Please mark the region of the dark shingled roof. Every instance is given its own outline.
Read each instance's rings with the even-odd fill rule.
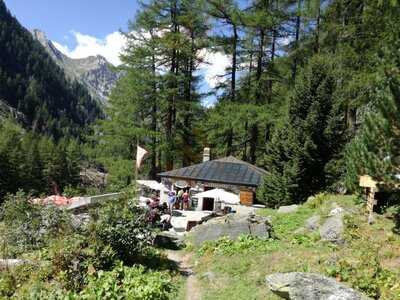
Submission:
[[[257,187],[261,182],[262,178],[266,173],[266,171],[248,163],[230,156],[225,158],[209,161],[194,165],[166,172],[160,173],[159,176],[168,178],[186,179],[209,182],[248,186]]]

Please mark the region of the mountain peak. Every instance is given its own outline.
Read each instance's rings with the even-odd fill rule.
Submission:
[[[106,102],[111,91],[120,77],[120,75],[112,70],[111,65],[104,56],[99,55],[91,56],[84,58],[74,59],[67,56],[57,49],[53,43],[49,40],[44,32],[38,29],[34,29],[32,32],[33,37],[42,44],[42,45],[58,65],[63,68],[66,73],[70,78],[78,80],[86,86],[91,94],[102,102]]]
[[[42,31],[38,29],[33,29],[32,31],[32,35],[35,36],[33,37],[43,44],[46,43],[46,45],[49,41],[45,33]]]
[[[104,56],[100,55],[94,55],[96,56],[91,56],[84,58],[83,58],[79,60],[84,60],[91,63],[101,65],[108,65],[110,64]]]

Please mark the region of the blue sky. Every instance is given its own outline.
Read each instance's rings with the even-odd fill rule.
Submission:
[[[20,23],[28,29],[38,29],[44,31],[49,39],[65,54],[73,58],[82,58],[92,55],[102,55],[110,62],[117,66],[120,62],[119,55],[125,44],[125,38],[120,34],[120,30],[127,31],[128,22],[134,18],[138,8],[138,3],[134,0],[12,0],[4,0],[7,6],[13,15],[17,17]],[[200,92],[209,92],[221,79],[218,75],[225,74],[225,69],[230,63],[230,58],[221,53],[204,52],[208,65],[201,66],[200,73],[204,79],[200,86]],[[215,96],[210,96],[203,100],[204,105],[209,105],[215,102]]]
[[[138,7],[137,1],[133,0],[5,0],[6,5],[22,24],[29,29],[39,29],[44,31],[50,39],[66,45],[71,48],[76,47],[76,41],[71,36],[71,32],[73,31],[99,38],[104,38],[109,34],[121,29],[126,31],[128,21],[133,18]]]

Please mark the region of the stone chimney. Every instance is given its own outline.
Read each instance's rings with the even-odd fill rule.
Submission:
[[[203,154],[203,162],[210,161],[210,149],[211,148],[207,147],[205,149],[204,147]]]

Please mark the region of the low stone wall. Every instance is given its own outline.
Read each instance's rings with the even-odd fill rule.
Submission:
[[[116,200],[120,197],[121,193],[111,193],[107,194],[88,197],[80,197],[80,199],[76,201],[75,201],[67,207],[67,210],[77,210],[91,206],[98,204],[96,203],[101,203],[110,200]]]

